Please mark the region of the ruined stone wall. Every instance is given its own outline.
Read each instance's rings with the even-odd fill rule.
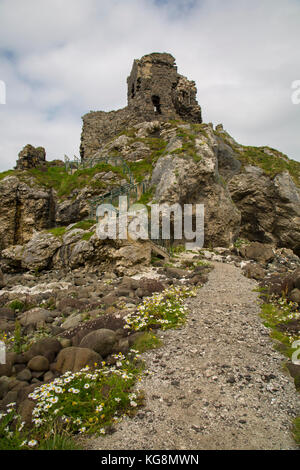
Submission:
[[[21,170],[25,170],[37,167],[44,164],[46,160],[46,153],[44,147],[38,147],[36,148],[29,144],[28,143],[19,153],[17,162],[16,169]]]
[[[127,79],[128,89],[128,106],[118,111],[105,112],[101,111],[88,113],[83,118],[80,153],[82,158],[89,158],[109,139],[117,135],[124,129],[145,121],[181,119],[191,122],[202,123],[201,109],[197,102],[196,97],[197,90],[194,82],[178,74],[174,57],[166,53],[153,53],[134,61],[131,73]]]

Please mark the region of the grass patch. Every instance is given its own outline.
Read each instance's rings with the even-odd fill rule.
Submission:
[[[56,237],[62,237],[66,232],[66,227],[53,227],[55,228],[48,229],[47,232],[55,236]]]
[[[261,306],[261,317],[263,320],[265,326],[271,329],[270,335],[275,341],[275,348],[281,352],[290,359],[295,350],[292,346],[293,342],[300,339],[300,335],[292,334],[287,331],[281,331],[279,328],[280,325],[288,325],[289,322],[300,318],[300,313],[298,309],[295,310],[296,304],[292,302],[288,302],[285,298],[281,298],[276,301],[274,299],[272,303],[266,303]]]
[[[25,303],[17,299],[15,299],[8,305],[9,307],[10,308],[16,312],[23,312],[26,307]]]
[[[76,229],[88,230],[96,224],[96,220],[88,219],[87,220],[83,220],[79,222],[72,226],[71,230]]]
[[[0,181],[7,177],[8,176],[15,176],[16,174],[15,170],[6,170],[8,171],[1,172],[0,175]]]
[[[89,241],[91,237],[95,234],[94,230],[93,232],[89,232],[82,235],[82,240]]]
[[[86,186],[88,186],[100,189],[106,187],[106,183],[99,181],[91,181],[94,175],[101,172],[112,172],[120,179],[128,179],[127,175],[123,173],[122,167],[113,166],[105,163],[100,163],[91,168],[79,169],[72,174],[68,173],[64,167],[48,167],[43,169],[37,168],[21,172],[14,172],[14,174],[24,181],[30,184],[29,177],[34,179],[35,183],[48,189],[52,188],[57,191],[58,196],[63,199],[63,198],[68,196],[76,189],[80,189]]]
[[[144,353],[146,351],[150,349],[155,349],[161,347],[162,343],[163,342],[152,333],[150,332],[145,332],[143,335],[136,340],[133,347],[136,350],[140,353]]]
[[[186,158],[193,158],[194,162],[199,162],[201,159],[201,157],[196,150],[196,140],[197,136],[191,131],[189,131],[185,129],[181,128],[177,129],[177,137],[181,139],[182,143],[181,147],[171,152],[171,154],[178,155],[179,157]]]
[[[300,446],[300,417],[298,417],[294,420],[293,425],[293,429],[292,431],[294,439],[298,446]]]

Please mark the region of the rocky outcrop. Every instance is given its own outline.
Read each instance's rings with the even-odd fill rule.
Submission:
[[[164,156],[160,157],[153,171],[151,183],[155,186],[155,198],[159,203],[204,204],[205,208],[205,246],[228,246],[238,237],[241,217],[239,211],[235,206],[225,185],[222,184],[218,170],[218,164],[217,153],[218,145],[211,126],[207,125],[194,138],[195,143],[194,158],[187,158],[181,141],[177,144],[177,148],[171,147],[171,152]],[[192,130],[185,125],[185,130]],[[179,149],[183,150],[182,154],[178,153]]]
[[[31,187],[15,176],[8,176],[0,182],[0,231],[1,249],[13,244],[21,244],[29,241],[34,231],[49,228],[54,225],[55,209],[52,190],[39,187]]]
[[[44,147],[38,147],[36,148],[29,144],[23,148],[23,150],[19,152],[16,168],[19,170],[25,170],[38,167],[44,164],[46,160],[46,153]]]
[[[131,73],[127,80],[128,90],[128,106],[118,111],[105,112],[101,111],[91,112],[83,116],[83,126],[80,151],[82,159],[90,158],[100,149],[102,145],[125,129],[141,122],[158,120],[165,121],[172,119],[183,119],[190,122],[202,123],[201,109],[197,102],[196,97],[197,90],[194,81],[190,81],[185,77],[178,74],[174,58],[171,54],[163,53],[152,53],[134,61]]]
[[[228,186],[232,199],[240,211],[242,216],[241,225],[241,235],[250,240],[273,244],[279,247],[287,247],[293,249],[294,253],[300,254],[300,192],[293,181],[288,172],[276,175],[273,179],[263,173],[262,169],[252,166],[246,166],[244,172],[233,176],[230,180]]]
[[[85,266],[102,266],[104,270],[105,267],[114,266],[119,273],[136,273],[140,266],[149,264],[151,259],[151,244],[147,242],[112,240],[100,240],[94,233],[92,227],[91,231],[70,228],[63,236],[56,236],[51,233],[45,232],[36,232],[29,242],[23,245],[14,245],[2,251],[2,268],[4,272],[33,271],[39,271],[52,268],[59,269],[73,269]],[[88,234],[88,240],[83,239],[85,234]]]

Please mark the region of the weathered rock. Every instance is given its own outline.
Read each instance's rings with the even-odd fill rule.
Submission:
[[[53,378],[54,380],[55,375],[51,370],[49,371],[44,374],[43,380],[46,382],[51,381]]]
[[[114,344],[116,343],[117,339],[116,333],[114,331],[106,329],[100,329],[89,333],[84,337],[80,343],[80,347],[92,349],[103,357],[107,356],[112,352]]]
[[[69,309],[73,310],[77,310],[81,309],[86,308],[87,304],[83,301],[72,297],[63,297],[62,299],[58,301],[57,306],[58,310],[64,313]]]
[[[159,158],[153,171],[151,183],[156,186],[155,193],[155,199],[160,203],[172,204],[177,203],[181,205],[189,203],[205,204],[204,219],[204,238],[205,244],[211,244],[215,246],[229,246],[235,239],[239,232],[241,216],[239,211],[234,204],[225,185],[221,184],[221,180],[218,170],[218,164],[217,155],[218,143],[211,126],[207,125],[205,129],[205,135],[201,134],[195,140],[195,152],[196,160],[182,152],[183,158],[175,155],[167,155]]]
[[[44,147],[38,147],[36,148],[29,144],[24,147],[22,151],[19,152],[16,169],[21,170],[25,170],[38,167],[45,163],[46,157],[46,153]]]
[[[10,377],[12,374],[12,364],[8,362],[5,364],[0,364],[0,377],[3,376],[5,376]]]
[[[40,270],[50,268],[54,254],[62,244],[62,242],[59,237],[55,237],[51,233],[39,232],[34,234],[30,241],[23,246],[17,245],[3,250],[2,254],[4,265],[7,269],[12,269],[14,268],[32,270]]]
[[[67,330],[70,329],[75,328],[80,324],[84,317],[84,315],[80,314],[76,314],[78,315],[71,315],[68,319],[63,322],[61,326],[63,330]]]
[[[258,280],[262,280],[265,276],[265,270],[258,264],[248,264],[243,270],[245,275],[249,278],[252,278]]]
[[[15,311],[7,307],[3,307],[1,308],[0,309],[0,319],[3,319],[14,320],[15,316]]]
[[[28,369],[26,368],[17,374],[17,379],[21,381],[25,381],[29,382],[31,380],[32,376],[31,371]]]
[[[289,295],[290,300],[299,304],[300,304],[300,289],[293,289]]]
[[[10,389],[10,385],[11,381],[8,376],[3,376],[1,377],[0,378],[0,400],[2,400],[8,392]]]
[[[10,390],[5,396],[2,401],[2,406],[5,407],[10,404],[12,403],[16,403],[18,395],[18,391]]]
[[[35,343],[26,353],[26,356],[29,360],[36,356],[43,356],[47,358],[50,364],[51,363],[53,362],[56,356],[62,348],[62,346],[60,342],[55,338],[49,338],[51,337],[47,338],[44,338]]]
[[[300,191],[295,185],[290,175],[286,172],[279,174],[273,179],[265,175],[261,169],[253,166],[245,167],[245,172],[234,176],[229,182],[228,187],[232,198],[242,215],[241,228],[241,235],[248,239],[268,243],[274,243],[278,246],[282,246],[293,249],[298,255],[300,252]]]
[[[20,321],[21,325],[26,326],[32,325],[36,326],[38,323],[47,321],[47,319],[51,317],[51,312],[42,308],[37,307],[27,311],[23,314]]]
[[[28,363],[28,368],[33,371],[35,372],[39,372],[46,371],[49,369],[49,362],[47,358],[39,355],[32,358]]]
[[[3,273],[0,267],[0,288],[1,290],[4,286],[5,288],[6,283],[5,282]]]
[[[77,372],[87,365],[93,367],[95,363],[99,364],[102,362],[102,358],[99,354],[92,350],[87,348],[79,347],[69,347],[61,350],[57,358],[56,366],[56,370],[61,373],[65,373],[67,371]]]
[[[21,182],[16,176],[9,176],[0,181],[0,241],[1,239],[0,249],[3,249],[13,244],[22,244],[28,242],[33,234],[34,230],[41,230],[45,228],[49,228],[54,225],[54,202],[52,190],[38,187],[32,188],[25,183]],[[22,257],[16,255],[10,260],[15,262],[17,266],[20,266]]]
[[[32,424],[32,413],[36,405],[35,402],[29,399],[25,399],[19,406],[18,408],[18,412],[21,418],[21,421],[25,422],[26,425],[29,426]]]
[[[104,112],[91,112],[83,117],[83,127],[80,151],[82,158],[89,158],[99,149],[100,143],[114,137],[127,127],[139,124],[139,131],[143,122],[147,135],[156,131],[159,126],[153,126],[152,121],[157,122],[172,119],[184,119],[191,122],[202,122],[201,109],[196,100],[196,90],[195,83],[178,74],[174,57],[166,53],[154,53],[143,56],[140,60],[135,60],[130,75],[127,80],[128,86],[128,104],[126,108],[108,113]],[[128,144],[125,140],[119,140],[114,143],[119,147]]]
[[[165,269],[168,276],[172,277],[173,278],[179,279],[187,277],[189,273],[185,270],[183,269],[170,267],[166,267]]]
[[[243,257],[254,260],[258,262],[265,263],[271,261],[274,257],[274,251],[272,247],[272,246],[257,242],[254,242],[250,244],[240,248],[240,252]]]

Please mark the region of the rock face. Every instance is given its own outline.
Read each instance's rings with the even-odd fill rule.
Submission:
[[[49,228],[54,225],[55,211],[55,207],[52,190],[39,187],[31,187],[24,183],[14,176],[8,176],[0,182],[0,250],[12,244],[23,243],[29,241],[34,230],[40,230],[45,228]]]
[[[127,80],[128,88],[128,106],[120,110],[107,113],[102,111],[96,112],[91,112],[83,117],[83,128],[81,140],[81,158],[86,159],[90,157],[100,148],[102,143],[116,135],[125,128],[144,121],[176,119],[183,119],[187,121],[201,123],[201,109],[196,100],[196,87],[194,82],[178,74],[174,57],[166,53],[152,53],[134,61],[131,73]]]
[[[19,170],[26,170],[31,168],[35,168],[45,163],[46,159],[46,153],[44,147],[38,147],[36,148],[28,144],[23,149],[19,154],[19,156],[16,167]]]
[[[247,166],[244,173],[238,174],[234,176],[230,180],[228,186],[231,196],[235,204],[241,212],[242,216],[241,225],[241,235],[249,239],[266,243],[272,243],[280,247],[287,247],[293,249],[296,254],[300,254],[300,191],[296,186],[288,172],[280,173],[273,179],[264,174],[261,169],[253,166]]]
[[[183,158],[184,154],[179,156],[171,151],[164,156],[160,157],[153,171],[151,183],[156,186],[155,199],[160,203],[178,203],[182,205],[191,203],[204,204],[205,208],[205,237],[206,243],[216,246],[227,246],[234,241],[239,232],[241,216],[240,212],[234,204],[226,187],[220,183],[217,154],[218,145],[211,126],[205,125],[203,133],[199,133],[195,139],[195,158]],[[175,152],[182,148],[182,141],[178,146]]]
[[[45,232],[36,232],[29,242],[23,245],[14,245],[9,247],[2,251],[2,267],[5,272],[14,272],[31,270],[35,272],[52,268],[59,269],[73,269],[85,266],[95,266],[110,267],[114,266],[119,273],[128,273],[133,274],[138,272],[140,266],[150,264],[152,248],[149,242],[128,241],[114,240],[99,240],[96,235],[82,230],[71,230],[62,237],[54,236],[53,234]],[[83,240],[82,236],[87,233],[92,235],[89,240]]]

